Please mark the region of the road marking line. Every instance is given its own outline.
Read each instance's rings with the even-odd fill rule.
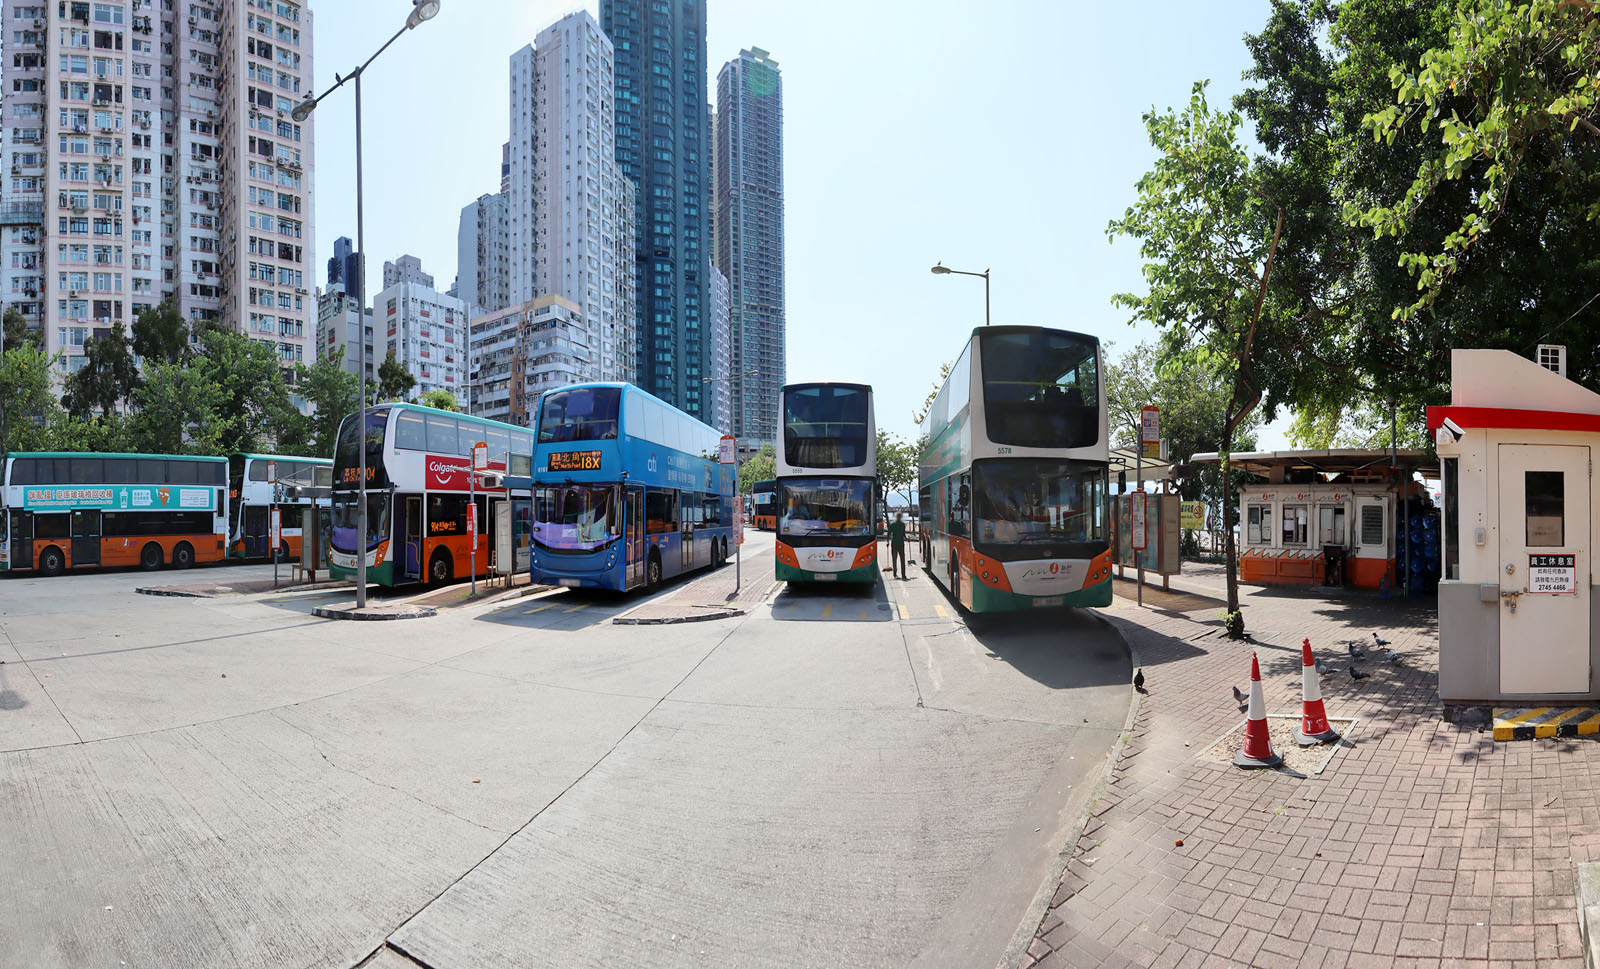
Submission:
[[[523,610],[523,614],[531,614],[540,612],[550,608],[555,604],[551,603],[548,603]]]
[[[591,603],[581,603],[563,610],[566,613],[570,613],[582,610],[589,607]]]
[[[826,619],[831,615],[833,608],[833,604],[829,602],[824,608],[822,612],[822,618]]]
[[[860,618],[864,620],[868,618],[868,611],[866,608],[862,608],[860,615]]]
[[[903,604],[897,603],[899,613],[901,620],[909,620],[910,616],[908,608]]]
[[[949,619],[949,614],[941,603],[936,602],[932,605],[939,618],[944,619]]]

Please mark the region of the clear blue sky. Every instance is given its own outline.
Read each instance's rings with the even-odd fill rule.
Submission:
[[[1240,38],[1266,23],[1268,2],[1096,4],[1050,0],[1031,2],[708,0],[708,91],[714,99],[716,71],[743,47],[765,47],[784,72],[789,379],[851,380],[875,385],[879,426],[910,438],[912,412],[983,312],[982,279],[929,274],[934,261],[969,271],[991,268],[993,322],[1049,325],[1091,332],[1124,348],[1149,337],[1109,303],[1111,293],[1143,286],[1135,243],[1107,243],[1105,225],[1125,209],[1152,157],[1140,118],[1145,109],[1183,104],[1194,79],[1211,79],[1214,104],[1239,91],[1248,57]],[[398,40],[363,78],[368,279],[378,279],[383,260],[414,253],[445,290],[454,278],[458,211],[481,193],[497,191],[501,143],[508,137],[508,57],[561,15],[589,4],[543,0],[444,0],[439,16]],[[335,238],[355,234],[353,111],[349,85],[316,114],[316,239],[319,285]],[[317,89],[364,59],[405,19],[410,0],[312,0]],[[1280,421],[1263,435],[1263,447],[1284,446]]]

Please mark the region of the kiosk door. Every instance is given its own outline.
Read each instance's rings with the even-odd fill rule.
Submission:
[[[1498,536],[1501,596],[1500,629],[1500,692],[1511,694],[1585,693],[1589,691],[1589,543],[1590,539],[1589,448],[1580,446],[1499,444],[1499,515]]]

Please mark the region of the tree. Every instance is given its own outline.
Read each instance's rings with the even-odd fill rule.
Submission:
[[[5,350],[31,345],[43,351],[44,345],[42,331],[28,326],[24,317],[15,307],[7,307],[4,312],[3,321],[3,348]]]
[[[1470,252],[1508,213],[1514,193],[1551,181],[1589,201],[1582,210],[1589,234],[1600,228],[1600,85],[1600,3],[1587,0],[1478,0],[1457,6],[1446,43],[1422,53],[1416,71],[1395,63],[1387,72],[1398,102],[1363,117],[1375,139],[1391,143],[1414,123],[1423,133],[1434,127],[1438,144],[1425,146],[1416,172],[1400,201],[1367,205],[1348,200],[1343,211],[1348,221],[1372,228],[1377,236],[1404,237],[1413,243],[1398,261],[1416,280],[1418,298],[1393,310],[1395,320],[1411,320],[1433,305]],[[1426,231],[1411,240],[1413,221],[1431,204],[1439,204],[1455,224],[1442,240]],[[1447,182],[1461,182],[1471,190],[1466,197],[1434,197]]]
[[[1177,366],[1207,367],[1224,376],[1231,385],[1218,443],[1223,477],[1235,431],[1244,424],[1263,397],[1261,371],[1278,364],[1265,337],[1260,355],[1255,344],[1263,316],[1273,257],[1283,230],[1283,212],[1262,196],[1256,172],[1237,138],[1241,117],[1235,112],[1212,112],[1205,96],[1205,82],[1196,82],[1185,111],[1148,112],[1143,116],[1151,143],[1159,153],[1153,167],[1137,183],[1139,197],[1122,218],[1109,223],[1108,235],[1140,238],[1147,294],[1115,294],[1112,302],[1133,312],[1133,320],[1152,323],[1162,330],[1164,357]],[[1242,637],[1233,536],[1233,501],[1223,503],[1230,636]]]
[[[65,411],[56,414],[49,427],[50,449],[61,451],[123,452],[135,450],[130,433],[131,419],[115,413],[105,413],[85,419]]]
[[[885,495],[892,494],[903,494],[907,499],[908,505],[915,506],[915,489],[918,481],[920,448],[880,428],[877,432],[877,467],[879,484]]]
[[[449,411],[460,411],[455,395],[451,391],[441,388],[437,388],[426,392],[418,399],[418,403],[427,406]]]
[[[64,406],[76,417],[85,421],[95,413],[111,414],[130,397],[139,384],[139,373],[125,325],[118,320],[104,336],[89,337],[84,344],[84,366],[67,378]]]
[[[394,350],[389,350],[379,369],[378,401],[404,401],[416,383],[416,379],[398,360]]]
[[[13,345],[8,340],[7,347],[0,359],[0,451],[50,450],[50,427],[64,414],[54,391],[52,369],[56,361],[30,342]]]
[[[740,464],[738,472],[738,485],[740,494],[751,494],[755,482],[775,479],[775,447],[770,444],[764,444],[758,452]]]
[[[276,440],[279,430],[292,425],[296,412],[290,402],[278,354],[273,345],[211,324],[200,330],[200,352],[185,366],[185,380],[210,380],[218,394],[205,400],[211,415],[204,429],[203,440],[216,442],[200,453],[226,453],[262,450],[266,443]],[[203,413],[198,405],[189,416]]]
[[[913,423],[920,425],[924,423],[933,403],[952,369],[953,363],[941,363],[939,377],[934,383],[931,389],[926,396],[919,409],[914,412],[912,416]]]
[[[223,443],[224,426],[219,418],[225,395],[224,388],[214,380],[213,368],[197,358],[188,365],[159,361],[146,366],[146,379],[135,395],[136,411],[131,419],[130,435],[137,450],[153,453],[176,454],[186,453],[213,454],[232,453]]]
[[[297,388],[313,408],[307,420],[305,452],[313,456],[332,457],[340,422],[358,409],[359,393],[359,377],[344,368],[344,347],[338,347],[331,358],[322,359],[311,365],[297,364]]]
[[[164,300],[159,305],[141,310],[132,325],[133,352],[148,365],[158,361],[177,363],[190,356],[189,327],[170,300]]]

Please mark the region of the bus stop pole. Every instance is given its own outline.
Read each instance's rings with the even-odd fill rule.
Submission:
[[[471,586],[470,596],[476,597],[476,559],[478,527],[475,496],[475,487],[476,469],[468,468],[469,486],[469,514]],[[475,460],[468,464],[476,464]]]
[[[1132,550],[1136,560],[1136,591],[1137,605],[1142,609],[1143,567],[1143,547],[1145,536],[1141,536],[1141,547]],[[1142,461],[1143,444],[1142,439],[1136,456],[1136,491],[1143,494]],[[1147,525],[1141,521],[1141,528],[1145,529],[1147,536]],[[1144,510],[1147,522],[1148,510],[1147,506]],[[1132,525],[1131,504],[1130,506],[1130,526]]]

